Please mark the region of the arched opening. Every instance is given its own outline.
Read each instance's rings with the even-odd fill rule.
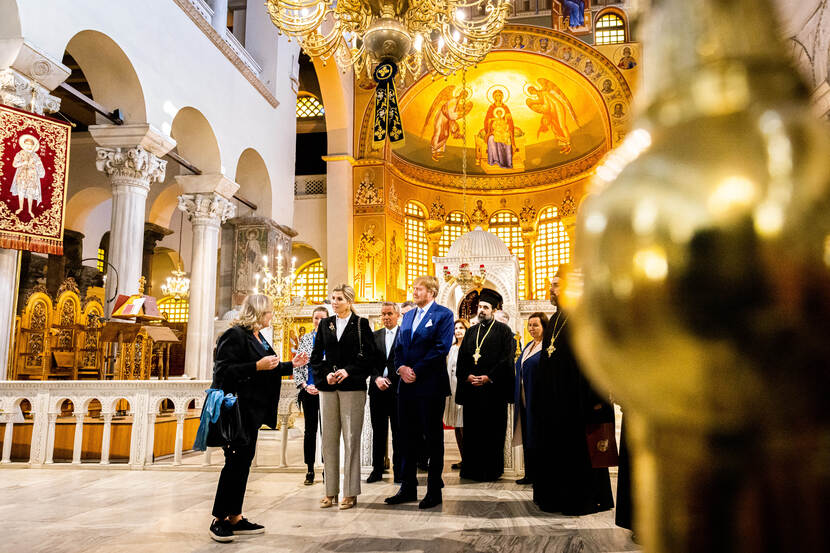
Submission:
[[[221,161],[219,145],[215,134],[209,122],[199,110],[191,107],[184,107],[179,110],[172,122],[170,134],[177,142],[176,151],[179,155],[186,159],[204,173],[221,173]]]
[[[98,31],[86,30],[75,35],[68,43],[65,50],[77,64],[89,85],[90,93],[96,101],[109,109],[120,109],[127,123],[138,123],[146,121],[146,104],[140,81],[132,64],[122,49],[108,36]],[[97,123],[107,123],[109,122],[98,114]]]
[[[241,197],[245,198],[257,205],[256,214],[263,217],[270,217],[272,213],[272,189],[270,177],[264,160],[256,150],[249,148],[242,152],[238,160],[235,180],[240,186],[238,193]],[[244,204],[239,204],[239,211],[248,209]],[[241,211],[238,216],[245,215]]]
[[[0,423],[0,447],[3,462],[28,462],[30,457],[33,423],[32,402],[26,398],[18,398],[11,406],[11,413],[10,420]]]
[[[76,421],[74,415],[75,407],[71,399],[65,399],[59,402],[59,410],[55,421],[54,436],[54,442],[52,454],[52,458],[53,462],[71,462],[73,458],[74,444],[74,440],[76,428]]]

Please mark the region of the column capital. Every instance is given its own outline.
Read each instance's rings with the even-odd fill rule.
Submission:
[[[0,103],[33,112],[42,115],[58,111],[60,107],[60,99],[49,93],[62,83],[71,73],[70,69],[22,38],[0,41],[0,58],[8,63],[0,72]]]
[[[161,159],[140,146],[127,148],[117,147],[113,148],[105,147],[97,147],[96,167],[112,179],[113,185],[120,184],[126,184],[140,187],[148,190],[152,182],[162,182],[165,177],[167,161]]]
[[[180,175],[174,177],[180,188],[182,194],[206,194],[215,193],[222,196],[230,201],[239,188],[239,185],[221,173],[208,173],[199,175]]]
[[[60,99],[50,94],[50,90],[12,68],[0,69],[0,103],[35,113],[41,115],[56,112],[60,109]]]
[[[101,147],[109,149],[128,149],[138,147],[160,158],[176,147],[176,141],[146,122],[137,124],[117,125],[108,124],[104,125],[91,125],[88,129],[94,141]]]
[[[185,212],[193,225],[209,225],[218,227],[235,214],[236,208],[232,202],[222,195],[214,192],[206,193],[189,193],[178,196],[178,209]]]

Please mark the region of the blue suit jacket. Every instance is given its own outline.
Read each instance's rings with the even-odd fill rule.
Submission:
[[[395,367],[408,366],[414,370],[416,377],[415,383],[408,384],[401,379],[398,386],[399,397],[427,396],[442,397],[450,395],[449,378],[446,365],[446,358],[453,340],[454,320],[452,311],[434,302],[422,319],[413,336],[412,327],[418,309],[413,309],[405,314],[396,340],[395,353]]]

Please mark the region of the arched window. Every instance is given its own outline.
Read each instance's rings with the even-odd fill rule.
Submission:
[[[513,255],[517,256],[519,264],[518,287],[519,299],[526,299],[525,251],[518,216],[508,211],[501,211],[496,213],[490,218],[489,225],[489,231],[500,237],[508,247]]]
[[[327,277],[321,260],[317,259],[302,266],[297,270],[294,287],[298,295],[304,297],[305,301],[310,304],[319,304],[324,302],[327,298]]]
[[[186,297],[177,299],[173,295],[161,297],[158,301],[158,310],[166,317],[169,322],[176,323],[184,323],[188,322],[189,306],[189,301]]]
[[[405,207],[405,233],[406,269],[406,284],[408,291],[411,287],[415,278],[429,273],[428,252],[428,244],[426,228],[426,218],[424,210],[414,202],[408,202]]]
[[[310,93],[306,92],[299,92],[298,94],[296,108],[296,118],[304,118],[321,117],[325,114],[323,105],[320,100]]]
[[[446,256],[453,242],[463,234],[470,230],[468,221],[462,212],[455,211],[448,214],[445,220],[438,246],[438,256]]]
[[[626,43],[625,28],[625,23],[623,19],[619,14],[612,12],[606,12],[597,19],[595,26],[595,45]]]
[[[570,246],[567,234],[561,221],[557,216],[557,208],[549,207],[540,212],[537,229],[537,238],[534,247],[535,268],[534,273],[535,295],[536,299],[544,299],[549,292],[550,283],[560,264],[568,263],[570,259]]]

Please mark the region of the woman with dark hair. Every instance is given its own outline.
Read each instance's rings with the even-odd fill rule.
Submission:
[[[220,542],[232,542],[235,535],[264,533],[264,526],[250,522],[242,516],[242,506],[251,463],[255,452],[258,429],[264,424],[276,429],[276,417],[281,385],[281,376],[291,375],[293,367],[305,364],[309,355],[299,354],[290,362],[280,362],[279,357],[260,331],[268,326],[273,316],[271,299],[264,295],[254,294],[245,297],[238,317],[219,339],[216,345],[212,389],[221,390],[226,394],[236,394],[243,428],[248,438],[247,444],[223,444],[225,464],[220,474],[212,513],[215,518],[209,529],[210,538]]]
[[[459,451],[463,461],[463,450],[462,446],[463,434],[463,407],[455,403],[457,387],[457,377],[456,373],[458,354],[460,345],[470,324],[464,319],[459,318],[454,322],[454,340],[447,357],[447,370],[449,375],[451,395],[447,397],[444,413],[444,426],[453,427],[455,436]],[[461,468],[462,462],[454,463],[451,467],[453,470]]]
[[[534,370],[538,367],[542,349],[542,339],[548,323],[548,318],[544,313],[536,312],[528,317],[527,329],[532,339],[524,348],[515,365],[516,380],[514,402],[514,419],[513,446],[522,445],[525,473],[524,477],[515,482],[524,485],[532,484],[536,461],[533,451],[533,446],[531,438],[535,421],[530,415],[531,391],[531,385]]]
[[[344,446],[344,496],[339,509],[349,509],[355,506],[360,492],[360,440],[363,423],[367,388],[367,378],[372,371],[372,364],[376,357],[373,333],[367,320],[358,316],[351,308],[356,296],[354,288],[343,283],[332,290],[331,303],[335,315],[322,320],[319,324],[310,362],[314,380],[319,391],[323,439],[322,444],[326,493],[320,504],[321,509],[331,507],[336,503],[340,487],[340,440],[342,435]]]

